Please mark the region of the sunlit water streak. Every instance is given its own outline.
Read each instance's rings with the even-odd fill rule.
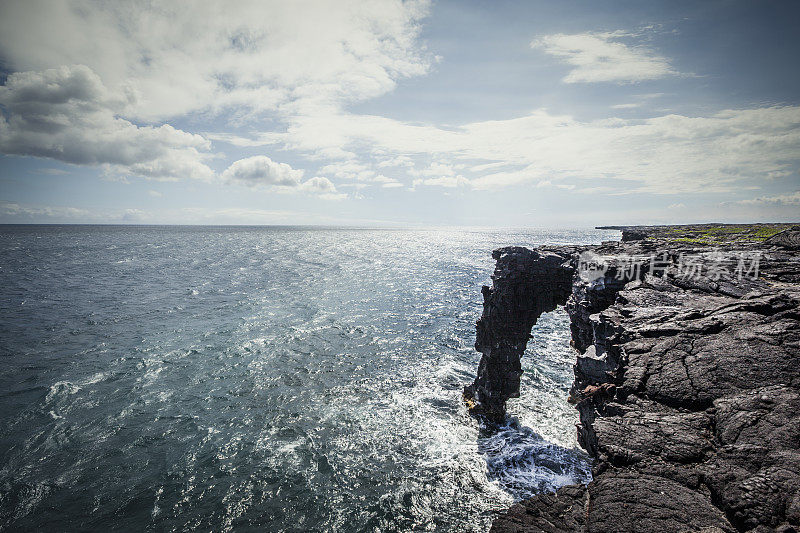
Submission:
[[[510,403],[511,423],[498,431],[481,428],[460,403],[461,388],[473,378],[479,356],[474,350],[474,323],[481,313],[481,285],[490,283],[492,249],[508,244],[589,243],[617,237],[614,231],[419,231],[228,227],[5,227],[0,227],[0,529],[359,531],[484,531],[495,512],[532,493],[588,479],[588,458],[575,446],[575,411],[566,402],[573,359],[568,343],[568,319],[563,309],[542,317],[523,363],[522,399]]]

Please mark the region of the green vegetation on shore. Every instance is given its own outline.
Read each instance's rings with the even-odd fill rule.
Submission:
[[[711,246],[735,243],[739,244],[748,243],[759,243],[780,232],[797,225],[793,223],[763,223],[761,224],[703,224],[660,226],[611,226],[603,227],[599,229],[616,229],[647,234],[647,238],[663,239],[669,242]]]

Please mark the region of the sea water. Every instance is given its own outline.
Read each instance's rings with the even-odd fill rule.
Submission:
[[[0,226],[0,530],[115,531],[485,531],[497,512],[534,493],[590,480],[589,459],[575,444],[576,413],[566,400],[572,378],[568,318],[563,308],[541,317],[523,360],[522,396],[509,402],[509,419],[500,430],[484,427],[468,415],[461,401],[462,387],[472,381],[480,356],[474,349],[475,323],[481,312],[481,286],[491,282],[493,248],[509,245],[596,243],[619,236],[610,231],[496,230],[389,230],[286,227],[49,226]]]

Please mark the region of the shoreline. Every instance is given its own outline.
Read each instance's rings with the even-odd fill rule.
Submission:
[[[484,312],[477,325],[476,349],[483,353],[475,382],[464,389],[473,414],[495,421],[505,416],[505,400],[519,396],[520,359],[533,326],[540,315],[566,303],[576,357],[571,399],[579,413],[578,442],[594,459],[593,480],[587,486],[573,485],[517,503],[493,522],[493,532],[584,531],[795,531],[800,521],[800,276],[800,254],[794,246],[798,232],[789,223],[780,235],[758,233],[763,224],[719,230],[720,226],[612,227],[623,231],[623,240],[595,246],[550,246],[531,249],[512,247],[496,250],[492,288],[484,287]],[[718,240],[713,246],[702,241],[709,229]]]

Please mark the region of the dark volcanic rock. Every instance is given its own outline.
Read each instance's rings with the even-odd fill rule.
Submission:
[[[644,240],[647,236],[645,232],[629,229],[622,230],[622,235],[621,239],[623,242]]]
[[[571,292],[574,269],[565,263],[566,257],[557,253],[534,251],[519,247],[509,247],[493,251],[493,258],[497,261],[491,288],[484,286],[482,290],[484,299],[482,316],[477,323],[477,335],[475,348],[483,354],[475,381],[464,389],[464,396],[473,413],[483,415],[493,421],[501,421],[505,415],[505,404],[507,399],[519,396],[520,377],[522,373],[520,359],[524,352],[533,326],[542,313],[554,310],[559,304],[563,305]]]
[[[584,531],[586,526],[588,496],[586,486],[567,486],[562,488],[555,494],[539,494],[524,502],[513,505],[505,514],[494,521],[491,529],[491,533],[511,533],[523,531],[554,533],[568,531]]]
[[[627,531],[634,532],[722,531],[800,531],[800,254],[765,245],[723,248],[712,252],[705,248],[679,247],[651,239],[584,249],[504,249],[497,252],[498,265],[492,289],[484,289],[484,314],[478,325],[478,349],[484,354],[476,382],[466,391],[491,413],[498,414],[507,399],[519,393],[519,359],[536,318],[565,301],[571,320],[573,344],[577,350],[572,397],[579,413],[578,442],[596,459],[593,481],[586,487],[564,487],[555,494],[542,494],[515,505],[493,523],[493,532]],[[586,252],[600,256],[604,266],[585,275]]]
[[[793,250],[800,250],[800,226],[793,226],[792,228],[783,231],[765,240],[765,244],[779,246]]]

